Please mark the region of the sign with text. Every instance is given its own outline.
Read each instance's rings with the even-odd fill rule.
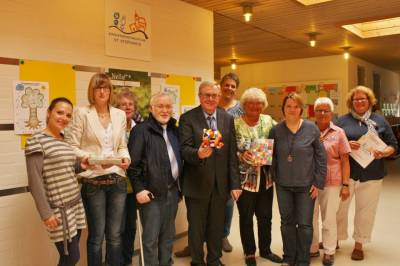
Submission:
[[[113,0],[105,0],[105,51],[106,55],[125,58],[137,59],[147,61],[151,61],[151,14],[150,6],[130,0],[121,0],[117,1]]]

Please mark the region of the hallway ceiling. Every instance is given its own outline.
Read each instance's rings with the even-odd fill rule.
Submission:
[[[343,25],[400,16],[400,0],[335,0],[315,5],[305,6],[294,0],[245,0],[241,1],[229,0],[182,0],[188,3],[213,11],[214,15],[214,60],[216,73],[222,65],[230,65],[230,59],[236,58],[238,65],[251,63],[302,58],[334,55],[344,53],[340,47],[351,46],[350,54],[388,69],[400,72],[400,34],[363,39],[340,27]],[[253,4],[253,16],[249,23],[244,22],[242,3],[244,2]],[[310,47],[307,32],[318,32],[316,47]]]

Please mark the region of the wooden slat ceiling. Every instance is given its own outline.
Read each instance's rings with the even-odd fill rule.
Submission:
[[[239,64],[311,57],[340,54],[344,51],[339,47],[352,46],[350,53],[355,56],[385,68],[400,72],[400,34],[366,39],[362,39],[340,27],[342,25],[400,16],[400,0],[337,0],[310,6],[305,6],[294,0],[245,0],[241,1],[227,0],[182,0],[186,2],[210,10],[214,12],[214,56],[216,71],[221,66],[229,64],[231,58],[237,58]],[[251,22],[247,23],[243,20],[241,3],[248,2],[253,4],[253,16]],[[319,32],[317,39],[317,46],[313,48],[309,46],[307,32]]]

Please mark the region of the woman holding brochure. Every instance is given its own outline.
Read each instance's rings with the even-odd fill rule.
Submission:
[[[258,156],[252,151],[252,147],[263,141],[267,141],[270,129],[277,123],[268,115],[260,114],[268,105],[266,96],[264,92],[257,88],[250,88],[244,92],[240,100],[241,105],[244,109],[244,115],[235,119],[235,126],[238,150],[238,154],[240,163],[239,166],[241,177],[241,186],[243,191],[241,196],[237,202],[240,218],[240,232],[241,240],[245,256],[245,261],[246,265],[256,265],[256,261],[255,257],[256,247],[253,228],[253,219],[254,215],[257,217],[259,250],[260,256],[274,262],[282,262],[281,258],[273,253],[270,248],[271,240],[271,225],[272,213],[273,191],[272,181],[268,174],[269,166],[263,165],[266,163],[260,161],[267,159],[267,154]]]
[[[127,187],[125,171],[131,162],[126,141],[126,116],[124,112],[110,105],[112,93],[111,80],[103,73],[97,73],[91,78],[88,89],[88,99],[90,106],[79,108],[74,112],[72,126],[65,139],[71,144],[78,158],[88,158],[90,166],[80,174],[82,184],[82,195],[86,211],[88,226],[87,254],[89,266],[102,266],[102,243],[105,234],[106,244],[106,264],[112,266],[120,266],[121,252],[121,234]]]
[[[378,149],[371,151],[374,157],[373,161],[364,168],[354,159],[350,157],[350,179],[349,186],[350,196],[346,201],[342,202],[337,215],[338,221],[338,240],[343,240],[347,239],[348,212],[351,199],[355,196],[355,206],[354,229],[353,237],[355,241],[354,249],[350,257],[354,260],[364,260],[363,244],[370,242],[377,207],[382,186],[382,181],[385,174],[383,158],[390,156],[395,152],[397,146],[397,142],[390,126],[383,116],[372,112],[372,108],[376,103],[376,99],[371,89],[363,86],[357,86],[348,93],[346,103],[351,112],[339,118],[337,123],[345,132],[352,150],[356,151],[360,149],[360,143],[358,140],[365,134],[373,134],[381,139],[387,146],[379,151]]]

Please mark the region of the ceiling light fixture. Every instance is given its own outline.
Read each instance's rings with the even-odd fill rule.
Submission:
[[[314,32],[310,32],[306,34],[309,36],[309,43],[311,47],[315,47],[316,45],[316,36],[320,33]]]
[[[343,52],[344,59],[348,60],[350,58],[350,54],[349,52],[350,48],[352,48],[351,46],[347,46],[345,47],[340,47],[343,49],[344,53]]]
[[[244,3],[242,4],[243,10],[243,15],[246,22],[249,22],[250,21],[253,14],[253,7],[252,3]]]
[[[237,59],[232,59],[230,60],[231,64],[231,68],[232,70],[236,70],[237,66],[236,61],[237,63]]]

